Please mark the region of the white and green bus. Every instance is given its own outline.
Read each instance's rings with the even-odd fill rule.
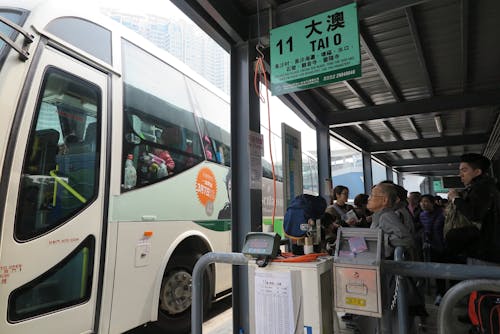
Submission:
[[[0,1],[0,216],[0,333],[120,333],[149,322],[166,333],[185,333],[189,327],[191,296],[191,273],[196,260],[206,252],[227,252],[231,250],[230,159],[230,106],[228,97],[170,55],[117,23],[93,11],[60,1]],[[216,265],[209,266],[204,276],[204,305],[209,307],[211,302],[231,292],[231,265]],[[271,169],[265,158],[263,164],[263,223],[271,222],[273,185]],[[278,231],[283,214],[281,158],[281,138],[272,135],[276,168]]]
[[[185,332],[189,324],[191,297],[191,271],[197,259],[207,251],[228,252],[231,248],[228,184],[230,153],[230,108],[228,98],[171,56],[137,35],[99,14],[77,7],[72,2],[32,1],[0,1],[0,168],[2,172],[0,182],[0,333],[120,333],[151,321],[166,333]],[[206,270],[204,305],[231,291],[231,266],[215,265]]]

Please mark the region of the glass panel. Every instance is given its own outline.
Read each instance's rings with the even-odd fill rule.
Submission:
[[[396,184],[398,184],[398,173],[393,170],[393,182]]]
[[[303,152],[302,155],[303,182],[304,193],[315,195],[319,195],[318,176],[318,170],[317,163],[316,159],[312,156]]]
[[[221,97],[212,92],[191,80],[187,78],[189,85],[194,107],[198,118],[205,156],[207,160],[213,161],[230,166],[230,147],[231,141],[229,129],[230,129],[230,104]]]
[[[54,267],[34,280],[25,284],[13,291],[9,297],[8,320],[12,322],[22,320],[51,312],[87,301],[90,297],[92,284],[95,241],[94,237],[89,236],[67,257]]]
[[[26,16],[25,12],[16,11],[7,9],[0,9],[0,16],[10,21],[15,23],[20,26],[22,26],[24,22]],[[0,33],[1,33],[14,41],[18,33],[16,31],[5,24],[0,24]],[[0,39],[0,67],[2,66],[7,54],[10,49],[4,41]]]
[[[58,18],[49,23],[46,28],[51,33],[83,50],[109,64],[111,64],[111,32],[108,30],[96,24],[79,18],[71,17],[64,17],[62,18]],[[92,39],[88,37],[92,35]]]
[[[48,69],[43,82],[42,93],[37,105],[35,123],[35,128],[31,131],[23,167],[20,192],[15,229],[15,235],[20,240],[26,240],[56,228],[85,207],[96,197],[99,153],[99,138],[101,94],[99,87],[55,69]]]
[[[354,197],[358,194],[364,193],[364,178],[362,158],[362,153],[332,138],[330,139],[331,169],[332,173],[333,187],[339,185],[343,185],[349,188],[350,201],[353,201]]]
[[[379,163],[373,160],[371,160],[372,171],[372,175],[373,185],[375,185],[382,181],[387,180],[386,167]]]
[[[277,181],[283,182],[283,163],[281,145],[281,137],[273,132],[272,131],[271,135],[272,159],[274,164],[274,168],[275,176]],[[262,159],[263,177],[271,179],[273,178],[272,172],[271,155],[269,149],[269,131],[265,126],[261,124],[261,134],[263,134],[263,142],[264,156]]]
[[[203,148],[196,124],[183,74],[124,40],[123,48],[124,108],[123,168],[124,172],[122,178],[123,190],[128,190],[153,183],[179,173],[195,165],[204,159]]]

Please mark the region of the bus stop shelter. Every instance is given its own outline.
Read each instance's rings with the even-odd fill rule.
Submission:
[[[392,179],[392,168],[400,173],[413,173],[430,176],[456,175],[460,155],[467,153],[481,153],[491,159],[498,169],[498,149],[500,145],[500,92],[500,46],[497,35],[500,30],[500,2],[496,0],[357,0],[362,76],[356,78],[282,95],[281,100],[317,130],[317,144],[320,194],[326,195],[325,179],[330,177],[330,155],[329,140],[331,135],[362,151],[366,192],[372,187],[370,160],[374,157],[388,166],[387,178]],[[257,229],[262,219],[260,190],[250,188],[248,136],[250,132],[260,132],[259,100],[254,91],[254,63],[257,56],[256,45],[262,45],[268,73],[270,69],[269,33],[271,29],[314,16],[353,2],[352,1],[296,0],[174,0],[172,1],[227,50],[231,53],[231,98],[233,238],[233,251],[240,251],[246,233]],[[235,268],[233,274],[234,328],[248,328],[248,318],[246,268]]]

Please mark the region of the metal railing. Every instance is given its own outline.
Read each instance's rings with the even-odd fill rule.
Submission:
[[[477,290],[500,291],[500,266],[472,265],[406,261],[403,260],[403,255],[404,249],[398,246],[395,251],[394,260],[385,260],[381,262],[381,272],[385,274],[392,274],[400,277],[399,290],[397,294],[398,318],[399,334],[406,334],[408,330],[408,314],[407,287],[405,283],[404,277],[413,277],[443,279],[464,280],[450,288],[444,296],[441,302],[438,313],[438,332],[441,334],[455,333],[456,331],[451,324],[453,323],[452,316],[453,309],[459,300],[472,292]],[[391,332],[391,328],[385,325],[384,333]]]
[[[217,253],[209,252],[199,258],[194,267],[192,277],[192,293],[191,326],[191,334],[202,334],[203,312],[203,300],[202,296],[203,286],[203,274],[208,265],[215,263],[226,263],[234,265],[248,265],[248,258],[241,253]]]

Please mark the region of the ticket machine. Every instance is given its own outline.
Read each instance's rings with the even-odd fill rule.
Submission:
[[[333,265],[334,271],[334,303],[336,311],[375,317],[382,317],[381,298],[380,265],[383,242],[383,232],[379,229],[357,228],[339,228],[337,235],[337,239]]]

